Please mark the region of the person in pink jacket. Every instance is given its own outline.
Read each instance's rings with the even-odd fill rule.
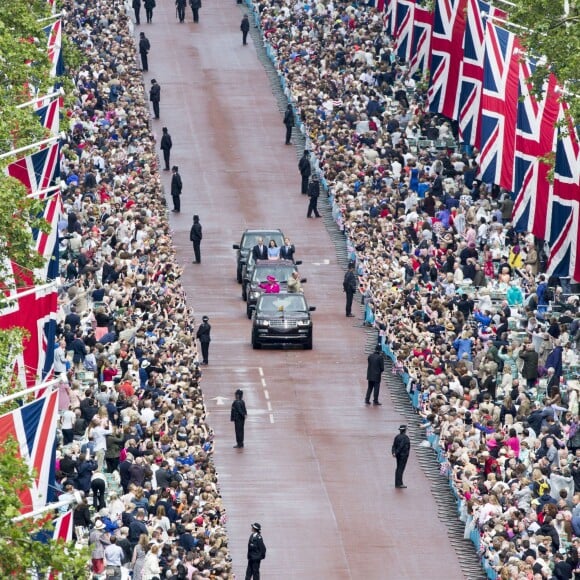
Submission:
[[[268,274],[266,281],[259,284],[259,287],[265,291],[265,293],[280,293],[280,288],[279,284],[274,276]]]

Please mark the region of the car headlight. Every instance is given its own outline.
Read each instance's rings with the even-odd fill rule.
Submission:
[[[250,293],[250,297],[253,299],[257,299],[260,295],[260,292],[258,291],[251,291]]]
[[[268,327],[270,323],[268,320],[258,320],[257,323],[259,326]]]
[[[309,326],[311,325],[311,321],[309,320],[300,320],[298,321],[297,322],[297,326]]]

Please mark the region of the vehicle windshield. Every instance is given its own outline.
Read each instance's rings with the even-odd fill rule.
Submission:
[[[268,265],[264,267],[260,266],[254,269],[252,273],[252,282],[263,282],[267,281],[267,276],[274,276],[278,282],[286,282],[294,270],[294,266],[277,264],[272,260]]]
[[[266,313],[285,312],[304,312],[308,310],[305,299],[302,295],[291,295],[263,294],[259,304],[259,310]]]
[[[258,232],[253,233],[244,233],[241,244],[241,249],[248,250],[257,244],[258,238],[263,238],[264,245],[268,246],[270,240],[274,239],[278,247],[281,247],[284,243],[284,238],[282,233],[276,232],[272,232],[269,234],[265,232],[262,233]]]

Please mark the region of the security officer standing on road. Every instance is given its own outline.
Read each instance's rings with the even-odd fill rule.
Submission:
[[[196,336],[200,343],[201,348],[202,352],[202,365],[208,365],[208,361],[209,345],[211,341],[210,332],[211,334],[211,327],[208,316],[203,316],[202,323],[198,328]]]
[[[292,129],[294,126],[294,116],[291,104],[288,104],[284,117],[283,122],[286,128],[285,144],[290,146],[291,142]]]
[[[318,174],[314,174],[308,188],[308,195],[310,199],[307,214],[307,218],[311,218],[311,215],[313,212],[316,218],[322,217],[318,211],[317,206],[318,198],[320,194],[320,186]]]
[[[407,426],[402,424],[399,428],[400,433],[395,438],[392,447],[392,455],[396,460],[395,487],[400,489],[408,487],[403,484],[403,475],[410,452],[410,440],[406,433]]]
[[[343,281],[343,289],[346,294],[346,317],[351,317],[355,316],[351,313],[354,295],[357,290],[357,279],[354,272],[355,268],[354,263],[350,262],[348,268],[348,270],[345,274]]]
[[[232,404],[231,411],[231,421],[234,422],[235,428],[236,444],[234,448],[244,448],[244,426],[247,413],[245,403],[243,400],[243,390],[237,389],[235,393],[235,399]]]
[[[161,140],[160,147],[163,153],[165,167],[164,168],[165,171],[169,171],[170,167],[170,154],[172,146],[172,139],[168,131],[167,127],[162,127],[162,136]]]
[[[383,405],[379,401],[379,393],[382,374],[384,371],[384,358],[382,352],[381,346],[377,346],[374,352],[370,354],[368,358],[367,375],[368,386],[365,398],[365,404],[369,405],[371,393],[373,393],[373,405]]]
[[[248,550],[247,555],[248,563],[245,578],[245,580],[260,580],[260,571],[259,571],[261,562],[266,556],[266,548],[261,535],[261,526],[258,522],[251,525],[252,531],[248,543]]]
[[[299,162],[298,166],[301,176],[301,194],[308,194],[308,185],[311,173],[310,154],[308,150],[305,150]]]
[[[194,214],[193,219],[193,224],[190,231],[190,241],[192,241],[195,258],[196,259],[192,262],[197,264],[201,263],[201,257],[200,246],[202,238],[202,227],[199,221],[199,216]]]
[[[154,112],[154,118],[159,120],[160,114],[160,96],[161,88],[159,84],[157,83],[156,79],[151,79],[151,86],[149,92],[149,98],[152,103],[153,108]]]
[[[180,198],[182,191],[183,186],[181,177],[178,171],[179,168],[177,166],[173,166],[172,170],[173,172],[171,183],[171,193],[174,207],[172,211],[178,213],[180,212]]]

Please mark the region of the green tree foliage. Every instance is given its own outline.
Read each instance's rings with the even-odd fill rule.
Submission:
[[[541,92],[542,85],[549,72],[553,72],[561,83],[564,84],[566,92],[565,99],[570,106],[570,112],[575,122],[580,122],[580,8],[577,0],[514,0],[515,7],[506,7],[509,14],[509,20],[528,30],[514,28],[513,31],[519,36],[528,52],[538,57],[546,56],[546,63],[541,63],[533,77],[532,82],[537,93]],[[494,5],[504,7],[499,2]]]
[[[46,544],[33,540],[32,536],[38,532],[40,526],[51,535],[53,513],[40,520],[26,519],[14,523],[12,519],[19,515],[22,506],[19,494],[22,490],[31,485],[32,478],[27,466],[18,456],[18,446],[14,440],[10,439],[0,445],[0,578],[28,579],[35,573],[42,578],[50,571],[61,572],[64,579],[80,579],[87,578],[87,564],[89,555],[87,549],[77,550],[73,543],[51,540]]]

